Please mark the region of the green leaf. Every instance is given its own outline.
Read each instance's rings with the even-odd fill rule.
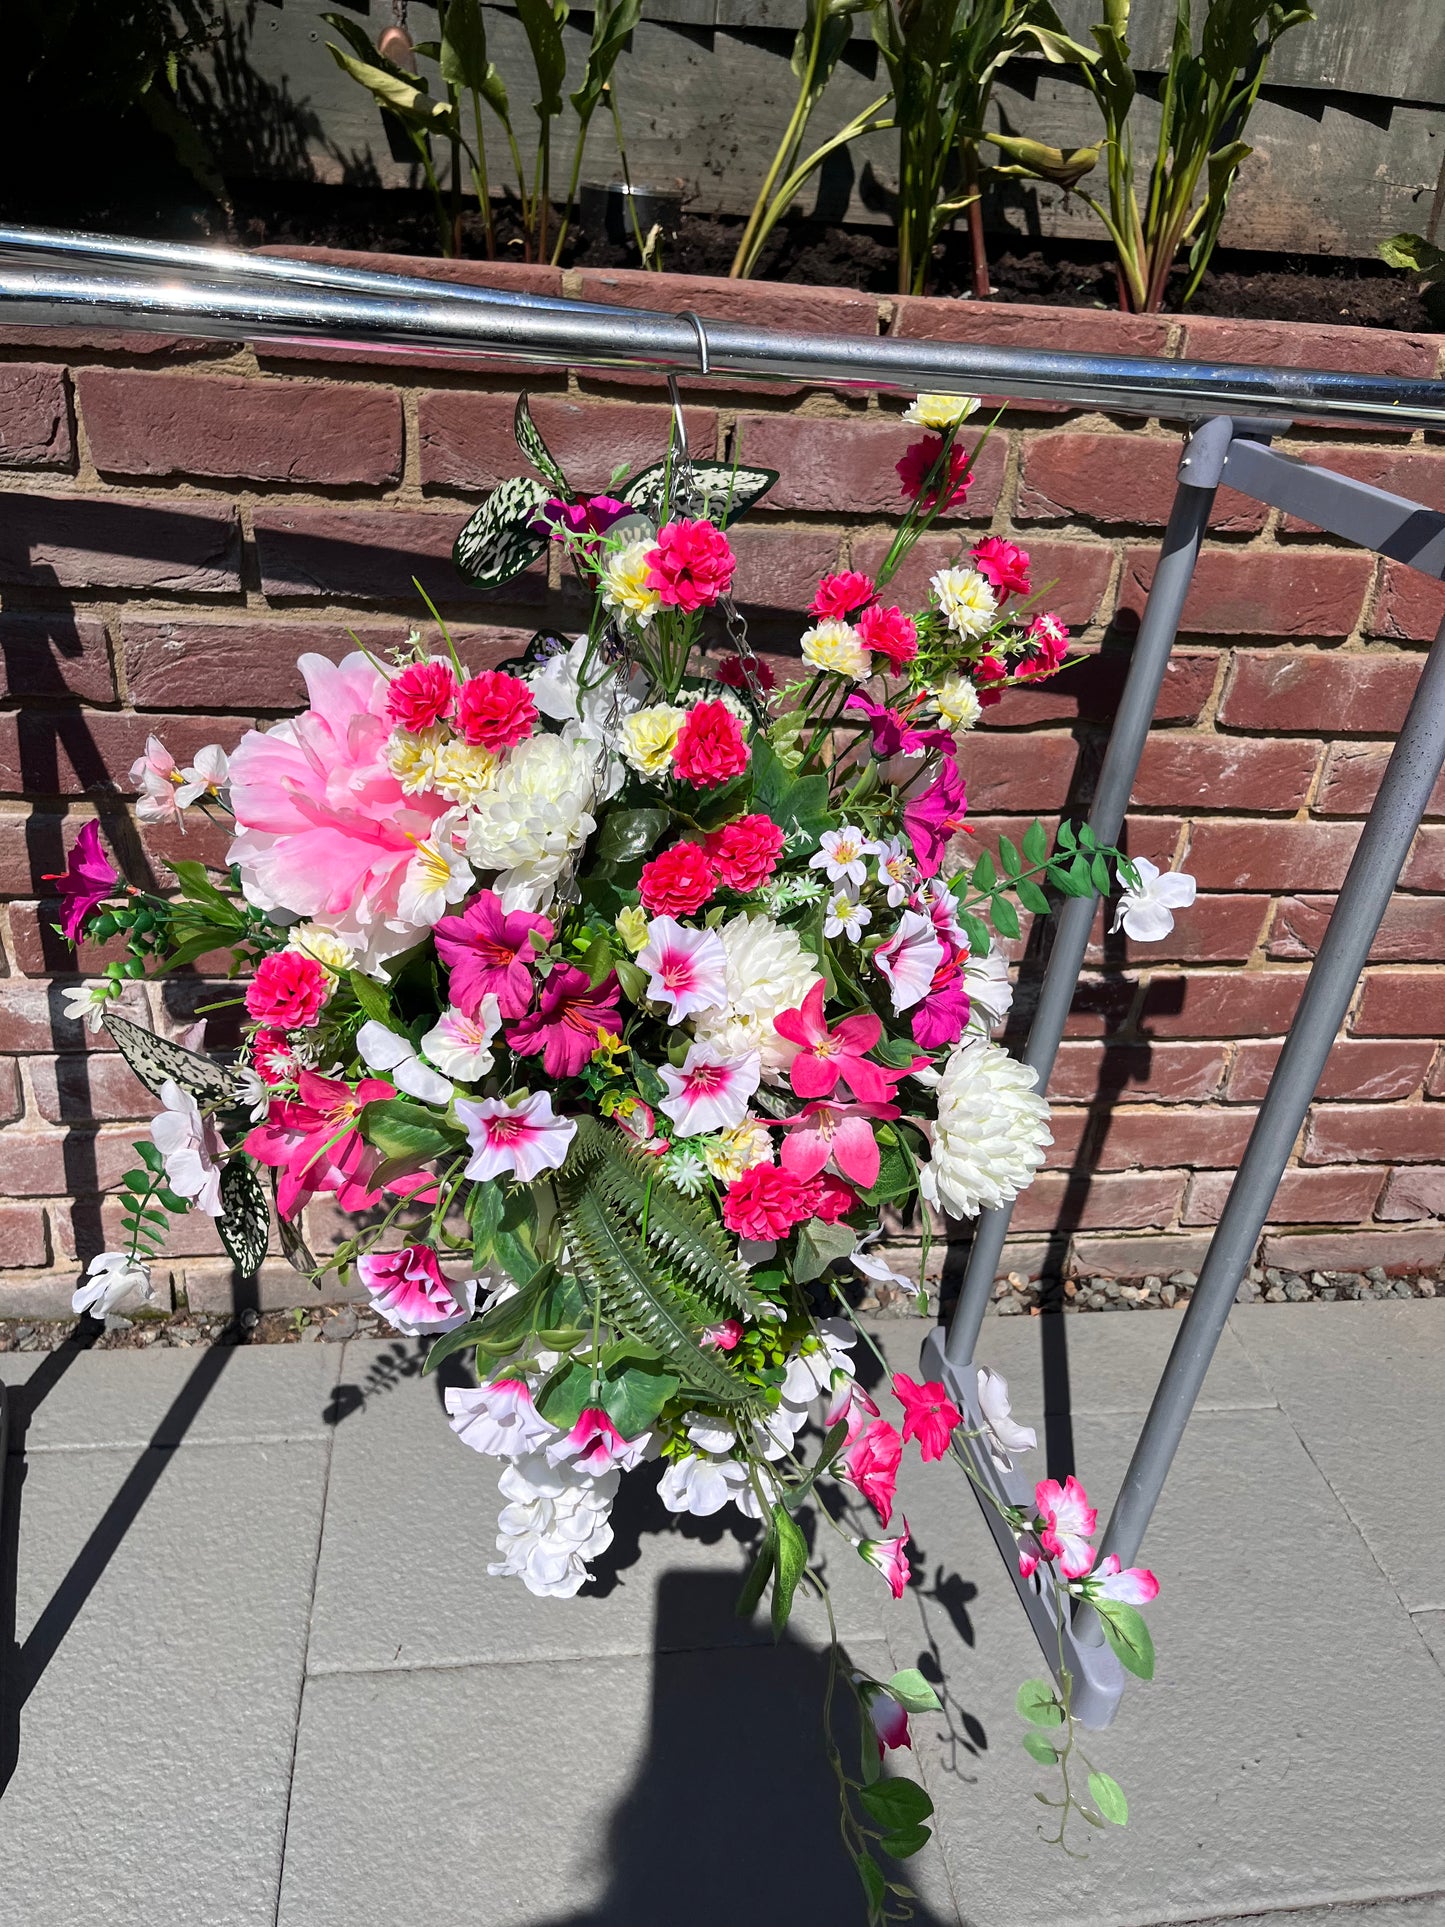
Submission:
[[[1091,858],[1090,873],[1094,888],[1101,897],[1108,897],[1112,888],[1112,880],[1106,859],[1101,854],[1096,854]]]
[[[1059,848],[1063,850],[1073,850],[1076,843],[1076,836],[1072,822],[1064,818],[1059,825],[1057,835],[1057,843]]]
[[[632,1439],[649,1430],[656,1422],[663,1408],[679,1391],[680,1379],[662,1368],[661,1360],[649,1364],[638,1362],[615,1374],[604,1376],[601,1391],[601,1404],[624,1439]]]
[[[347,970],[346,981],[358,1005],[366,1017],[398,1029],[388,993],[374,980],[355,970]]]
[[[670,826],[671,818],[668,810],[656,808],[614,808],[604,816],[592,849],[597,861],[620,863],[630,862],[650,854]]]
[[[434,100],[415,76],[404,77],[350,55],[328,42],[328,48],[339,67],[369,91],[378,105],[397,115],[404,125],[422,132],[449,116],[449,104],[445,99]]]
[[[516,0],[516,11],[527,37],[532,54],[539,93],[534,109],[542,123],[561,114],[563,105],[562,91],[566,70],[566,55],[561,23],[567,17],[565,4],[555,9],[550,0]]]
[[[618,957],[614,961],[613,966],[625,997],[632,1003],[637,1004],[643,1001],[650,981],[648,973],[631,959]]]
[[[1022,842],[1023,854],[1028,866],[1037,868],[1045,862],[1048,856],[1048,840],[1041,823],[1036,819],[1025,833]]]
[[[1010,881],[1016,880],[1023,866],[1018,850],[1011,840],[1006,836],[1000,835],[998,843],[998,855],[1001,868]]]
[[[162,1084],[169,1080],[203,1104],[225,1107],[239,1102],[245,1093],[240,1079],[232,1072],[206,1058],[149,1031],[111,1011],[103,1021],[125,1062],[146,1087],[158,1096]],[[136,1145],[137,1154],[151,1169],[161,1169],[160,1155],[152,1146]]]
[[[636,26],[640,15],[641,0],[617,0],[616,4],[609,6],[606,0],[599,0],[581,86],[570,97],[573,108],[585,126],[594,111],[627,38]]]
[[[1088,1791],[1102,1817],[1115,1826],[1125,1826],[1128,1816],[1128,1803],[1122,1788],[1109,1775],[1092,1770],[1088,1776]]]
[[[266,1254],[271,1222],[267,1198],[255,1168],[244,1153],[238,1153],[229,1159],[222,1172],[221,1187],[222,1213],[216,1222],[218,1235],[239,1272],[247,1279],[256,1275]]]
[[[967,939],[971,953],[976,957],[986,956],[992,948],[992,942],[986,925],[979,917],[969,912],[962,912],[959,918]]]
[[[1035,1761],[1042,1765],[1051,1767],[1056,1765],[1059,1757],[1056,1748],[1039,1732],[1027,1732],[1022,1737],[1022,1744],[1024,1748]]]
[[[771,1523],[738,1598],[735,1609],[736,1616],[740,1618],[750,1617],[758,1605],[774,1567],[776,1543],[775,1531]]]
[[[934,1804],[925,1790],[914,1781],[900,1777],[880,1780],[860,1790],[860,1802],[870,1816],[889,1829],[903,1829],[916,1826],[934,1813]]]
[[[692,479],[703,504],[699,512],[724,529],[748,511],[778,480],[779,471],[696,459],[692,464]],[[642,469],[625,490],[628,503],[654,520],[659,519],[667,489],[675,473],[675,463],[666,459]]]
[[[191,860],[174,860],[168,865],[176,876],[185,897],[192,902],[203,903],[229,927],[240,929],[245,928],[245,919],[232,900],[213,884],[201,863]]]
[[[973,886],[978,890],[985,893],[992,891],[997,881],[997,870],[990,854],[987,850],[982,850],[975,863],[972,875]]]
[[[775,1639],[780,1638],[788,1622],[796,1589],[806,1568],[807,1546],[803,1533],[784,1506],[776,1503],[773,1508],[773,1526],[776,1542],[776,1569],[773,1588],[772,1623]]]
[[[448,0],[442,23],[442,36],[438,56],[442,78],[452,85],[481,93],[487,85],[490,64],[488,58],[484,19],[480,0]]]
[[[896,1859],[903,1859],[919,1852],[932,1836],[930,1828],[920,1825],[891,1832],[883,1836],[879,1842],[880,1850]]]
[[[1001,894],[995,894],[990,901],[990,917],[996,931],[1006,939],[1019,938],[1021,928],[1017,914],[1010,900]]]
[[[941,1703],[933,1686],[917,1668],[900,1669],[886,1683],[886,1689],[906,1711],[913,1713],[941,1710]]]
[[[523,392],[518,396],[514,412],[514,434],[519,449],[525,458],[557,495],[568,496],[571,492],[567,477],[549,450],[531,415],[527,393]]]
[[[752,808],[766,815],[790,836],[801,836],[813,844],[834,823],[830,807],[828,778],[821,774],[799,777],[789,771],[766,740],[760,737],[755,739],[752,748]]]
[[[463,1133],[445,1124],[438,1113],[420,1102],[403,1096],[367,1104],[360,1113],[359,1128],[364,1139],[381,1151],[387,1159],[419,1165],[456,1149],[466,1140]]]
[[[1027,878],[1020,878],[1015,886],[1019,902],[1027,909],[1035,914],[1048,915],[1051,907],[1045,893],[1036,882]]]
[[[1155,1650],[1147,1624],[1136,1608],[1122,1601],[1096,1600],[1094,1604],[1109,1644],[1124,1667],[1143,1680],[1153,1679],[1155,1667]]]
[[[551,1423],[566,1431],[575,1425],[582,1410],[589,1402],[593,1373],[591,1361],[564,1359],[551,1372],[538,1390],[535,1401],[538,1412]]]
[[[1028,1723],[1041,1727],[1054,1727],[1062,1725],[1066,1716],[1052,1680],[1034,1679],[1023,1683],[1018,1690],[1015,1703],[1018,1714]]]
[[[799,1227],[793,1270],[794,1279],[799,1283],[806,1283],[823,1275],[834,1262],[841,1262],[850,1256],[856,1247],[856,1233],[844,1223],[829,1223],[814,1217]]]
[[[855,1864],[871,1907],[877,1909],[883,1905],[889,1887],[882,1870],[870,1853],[864,1852],[856,1855]]]
[[[497,588],[514,578],[546,551],[548,537],[533,530],[530,523],[549,495],[547,486],[531,477],[514,477],[499,484],[464,525],[453,547],[453,563],[464,578],[484,588]]]

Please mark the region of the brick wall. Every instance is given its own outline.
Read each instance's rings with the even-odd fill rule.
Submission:
[[[222,855],[214,833],[140,834],[127,810],[125,771],[152,729],[180,756],[296,705],[298,651],[390,646],[415,614],[414,573],[457,621],[473,661],[496,660],[539,626],[576,615],[571,593],[539,568],[485,602],[452,574],[452,537],[483,491],[518,466],[509,431],[514,392],[527,385],[539,425],[577,482],[601,486],[618,460],[651,460],[667,428],[658,383],[353,351],[239,348],[110,334],[82,338],[11,331],[0,337],[0,808],[5,981],[0,1021],[0,1314],[62,1309],[78,1264],[114,1228],[97,1192],[121,1170],[148,1100],[112,1052],[64,1019],[57,984],[72,967],[43,894],[81,822],[97,812],[133,875],[162,878],[169,855]],[[1164,945],[1140,948],[1099,929],[1053,1084],[1056,1142],[1050,1168],[1019,1204],[1011,1262],[1035,1268],[1045,1255],[1120,1273],[1198,1264],[1437,620],[1445,591],[1223,490],[1136,789],[1127,847],[1197,875],[1201,900]],[[921,545],[904,590],[988,529],[1017,536],[1090,653],[1088,664],[994,709],[966,756],[972,802],[985,836],[1086,803],[1170,501],[1178,433],[1038,405],[1011,407],[983,455],[965,512]],[[1445,1254],[1445,1060],[1437,1057],[1445,957],[1445,787],[1419,837],[1273,1212],[1265,1257],[1291,1266],[1435,1265]],[[738,535],[742,595],[760,648],[788,651],[820,570],[877,563],[894,506],[900,406],[809,389],[698,382],[689,391],[692,445],[784,467],[784,480]],[[436,264],[430,269],[594,300],[664,305],[769,325],[1435,375],[1438,340],[1362,331],[875,298],[831,290]],[[1445,508],[1445,451],[1418,435],[1299,433],[1286,444],[1326,464]],[[174,1278],[194,1303],[230,1301],[210,1227],[193,1218],[176,1237]],[[227,992],[185,977],[146,991],[156,1021],[176,1027]],[[1025,1007],[1037,945],[1020,941]],[[265,1290],[284,1300],[296,1283],[282,1267]]]

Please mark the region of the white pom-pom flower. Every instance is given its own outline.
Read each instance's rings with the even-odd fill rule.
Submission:
[[[937,1085],[938,1112],[931,1161],[921,1170],[921,1189],[928,1203],[955,1216],[976,1216],[980,1210],[996,1208],[1016,1196],[1031,1181],[1052,1141],[1047,1103],[1035,1092],[1036,1073],[998,1046],[978,1038],[966,1038],[952,1049]]]

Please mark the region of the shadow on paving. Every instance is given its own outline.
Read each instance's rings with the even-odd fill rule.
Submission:
[[[536,1922],[535,1927],[789,1927],[826,1920],[833,1927],[864,1927],[866,1911],[858,1878],[840,1842],[837,1787],[822,1736],[828,1657],[787,1635],[776,1646],[698,1647],[705,1630],[731,1619],[740,1581],[733,1574],[670,1572],[657,1585],[651,1717],[642,1760],[630,1787],[621,1793],[597,1852],[608,1868],[606,1891],[585,1911]],[[845,1763],[857,1762],[859,1738],[851,1693],[841,1681],[835,1700],[837,1734]],[[943,1919],[919,1901],[912,1916],[918,1927],[946,1927]],[[888,1865],[890,1877],[908,1880],[907,1865]]]

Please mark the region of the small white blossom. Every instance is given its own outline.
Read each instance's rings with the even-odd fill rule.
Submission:
[[[928,393],[918,395],[903,413],[903,420],[940,433],[969,419],[981,407],[980,398],[972,396],[958,396]]]
[[[99,979],[66,988],[63,993],[64,1003],[64,1016],[71,1021],[83,1021],[93,1034],[100,1030],[108,1004],[121,994],[121,985],[112,979]]]
[[[1112,928],[1115,932],[1122,926],[1128,936],[1140,942],[1160,941],[1173,929],[1173,910],[1190,907],[1195,901],[1196,883],[1192,876],[1181,871],[1161,872],[1148,858],[1133,859],[1140,881],[1139,890],[1124,889]]]
[[[871,922],[871,910],[858,899],[845,884],[829,899],[825,909],[824,936],[830,939],[844,934],[853,943],[860,942],[864,927]]]
[[[830,881],[836,884],[846,882],[861,891],[868,879],[865,857],[882,855],[882,845],[868,839],[863,831],[855,826],[845,824],[836,830],[825,831],[819,839],[820,848],[810,859],[810,867],[823,869]]]
[[[138,1293],[143,1304],[153,1302],[154,1295],[148,1266],[128,1253],[104,1252],[90,1260],[84,1280],[72,1296],[72,1310],[77,1315],[88,1312],[97,1319],[114,1311],[133,1294]]]
[[[214,1217],[222,1215],[220,1158],[224,1148],[211,1118],[202,1119],[196,1099],[171,1080],[166,1079],[158,1092],[163,1108],[152,1121],[151,1134],[157,1149],[161,1152],[168,1185],[178,1195],[192,1200],[199,1209]]]

